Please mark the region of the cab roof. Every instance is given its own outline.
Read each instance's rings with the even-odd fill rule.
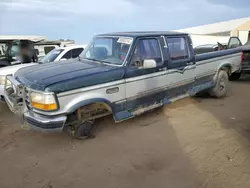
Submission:
[[[118,32],[102,34],[96,35],[97,36],[125,36],[134,38],[139,37],[155,36],[168,35],[187,35],[187,33],[183,33],[172,31],[135,31],[131,32]]]

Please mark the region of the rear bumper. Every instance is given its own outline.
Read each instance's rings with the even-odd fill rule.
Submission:
[[[250,64],[247,62],[243,62],[242,64],[241,71],[243,73],[247,73],[245,74],[250,73]]]
[[[62,116],[52,117],[44,116],[30,111],[26,111],[24,114],[24,121],[33,129],[44,132],[62,132],[67,118],[66,116]]]
[[[250,72],[250,67],[242,67],[241,72],[242,73],[249,74]]]

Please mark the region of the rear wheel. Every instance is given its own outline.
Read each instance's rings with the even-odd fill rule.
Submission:
[[[209,92],[210,95],[214,97],[219,98],[226,96],[226,95],[228,88],[228,84],[229,80],[228,77],[228,73],[224,70],[220,70],[217,77],[216,84]]]
[[[241,75],[241,73],[233,73],[231,74],[233,75],[229,76],[229,80],[232,81],[234,81],[239,80],[239,79]]]

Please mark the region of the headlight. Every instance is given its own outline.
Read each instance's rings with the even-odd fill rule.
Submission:
[[[36,108],[36,109],[48,111],[56,110],[58,108],[57,105],[55,98],[56,97],[52,94],[46,94],[34,92],[32,92],[31,95],[31,101],[32,107]]]
[[[0,85],[5,85],[6,77],[7,76],[0,75]],[[8,79],[7,82],[7,86],[10,86],[11,85],[11,81],[10,83]]]
[[[6,76],[4,76],[0,75],[0,85],[5,85],[5,82]]]

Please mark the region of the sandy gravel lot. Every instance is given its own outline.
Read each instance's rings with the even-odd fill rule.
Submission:
[[[227,97],[219,100],[205,97],[185,99],[165,107],[119,124],[115,124],[110,116],[97,122],[96,129],[97,135],[95,139],[82,141],[73,139],[67,135],[58,133],[48,134],[36,132],[22,128],[18,119],[11,114],[4,103],[0,101],[0,188],[134,188],[193,188],[197,187],[222,188],[250,188],[250,82],[250,78],[246,77],[240,81],[231,83],[230,90]]]

